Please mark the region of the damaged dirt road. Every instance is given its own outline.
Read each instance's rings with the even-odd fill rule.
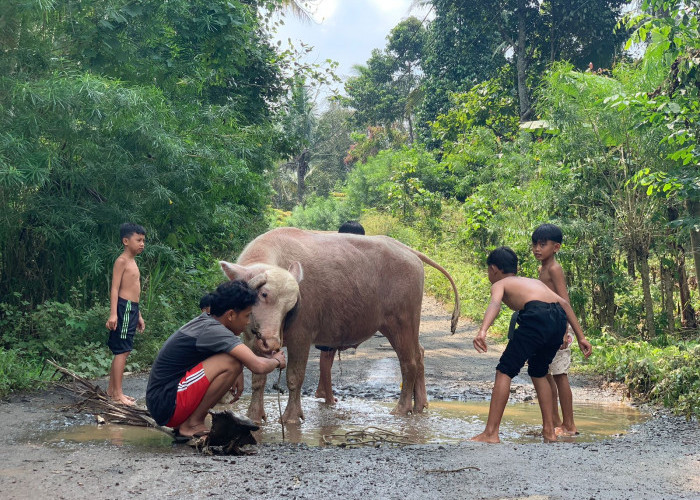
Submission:
[[[0,403],[0,499],[48,498],[53,499],[204,498],[271,499],[275,498],[422,499],[426,497],[492,499],[700,499],[700,430],[698,423],[649,409],[650,418],[609,439],[542,444],[536,437],[524,442],[503,437],[500,445],[475,444],[462,439],[440,444],[346,448],[289,443],[270,436],[280,428],[275,407],[267,412],[271,421],[262,429],[266,436],[254,456],[204,456],[183,445],[135,446],[128,439],[95,441],[52,440],[46,437],[80,425],[94,428],[93,418],[59,410],[73,400],[63,389],[13,396]],[[449,336],[449,313],[428,296],[424,301],[420,340],[425,348],[426,382],[430,401],[436,403],[441,400],[488,400],[501,346],[489,344],[488,354],[477,354],[471,343],[476,327],[462,322],[455,336]],[[376,425],[359,410],[353,410],[352,401],[398,400],[400,376],[398,361],[383,338],[375,337],[352,352],[343,353],[341,362],[334,365],[334,386],[340,399],[339,408],[328,410],[313,396],[318,378],[318,353],[312,348],[304,389],[304,411],[338,414],[358,427]],[[573,376],[575,405],[587,402],[619,402],[622,396],[599,388],[594,381]],[[140,374],[125,378],[125,391],[144,402],[146,375]],[[515,378],[513,400],[528,400],[535,394],[527,376]],[[300,429],[287,429],[287,441],[304,430],[305,422]],[[391,417],[403,422],[425,417]],[[268,377],[268,390],[278,377]]]

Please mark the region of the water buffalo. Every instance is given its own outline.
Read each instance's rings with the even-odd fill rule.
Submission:
[[[423,349],[419,342],[419,329],[424,280],[423,262],[444,273],[451,284],[455,297],[455,308],[452,315],[451,332],[455,331],[459,315],[459,298],[455,283],[445,269],[424,255],[389,237],[305,231],[294,228],[278,228],[263,234],[245,246],[236,264],[220,261],[223,271],[231,279],[242,279],[258,290],[259,302],[253,309],[251,324],[247,333],[257,347],[270,351],[286,346],[288,358],[287,373],[289,400],[282,418],[283,422],[295,423],[304,418],[301,406],[301,390],[311,343],[340,348],[358,345],[380,331],[390,342],[399,359],[402,376],[401,395],[393,413],[400,414],[422,411],[428,405],[424,374]],[[248,416],[258,423],[264,419],[263,394],[266,376],[253,374],[253,392]]]

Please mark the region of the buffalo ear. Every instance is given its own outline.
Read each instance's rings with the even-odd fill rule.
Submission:
[[[225,275],[231,280],[242,280],[247,281],[248,269],[243,266],[225,261],[218,261]]]
[[[288,270],[299,284],[303,279],[303,270],[300,261],[294,261],[289,266]]]

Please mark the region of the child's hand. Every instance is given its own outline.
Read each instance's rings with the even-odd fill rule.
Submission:
[[[584,358],[588,358],[590,355],[592,351],[592,345],[585,339],[583,339],[578,341],[579,348],[580,348],[584,355]]]
[[[145,322],[141,316],[139,315],[138,323],[137,324],[137,328],[136,328],[139,333],[143,333],[143,332],[145,329]]]
[[[242,371],[241,374],[238,376],[230,390],[230,392],[233,397],[229,404],[236,402],[240,397],[244,389],[244,379]]]
[[[486,353],[487,351],[486,336],[486,332],[479,331],[479,332],[473,341],[474,348],[480,353]]]
[[[106,327],[109,331],[113,331],[116,329],[117,323],[117,316],[115,313],[114,315],[110,315],[110,316],[106,323]]]

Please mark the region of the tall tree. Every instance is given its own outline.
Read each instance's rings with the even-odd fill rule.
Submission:
[[[582,69],[590,60],[596,67],[609,63],[624,38],[624,34],[610,31],[617,21],[620,6],[627,3],[623,0],[578,0],[574,1],[548,0],[537,2],[526,0],[489,0],[478,2],[463,2],[456,0],[433,0],[436,17],[430,28],[432,40],[439,45],[432,50],[435,61],[426,61],[426,72],[431,86],[437,86],[437,81],[446,80],[442,85],[449,91],[460,89],[471,68],[475,84],[494,76],[491,72],[505,60],[515,66],[515,86],[519,99],[521,120],[529,119],[534,111],[531,104],[533,76],[554,60],[570,59]],[[458,74],[444,63],[454,56]]]
[[[414,114],[423,94],[419,92],[422,71],[421,66],[425,36],[425,29],[417,18],[411,16],[393,28],[389,34],[386,50],[374,49],[370,58],[365,66],[359,65],[355,67],[359,75],[349,78],[345,86],[347,97],[340,99],[344,105],[355,110],[354,118],[357,124],[366,127],[379,125],[387,127],[396,126],[408,131],[409,137],[413,140],[414,128]]]

